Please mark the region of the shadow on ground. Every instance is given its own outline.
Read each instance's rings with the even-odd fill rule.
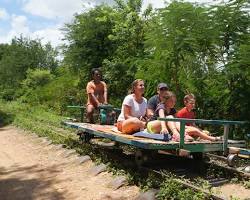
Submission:
[[[16,117],[12,114],[6,113],[0,110],[0,127],[2,127],[6,125],[10,124],[14,121],[14,117]]]
[[[36,165],[24,167],[21,167],[17,165],[14,165],[7,169],[0,166],[0,200],[20,200],[43,199],[51,199],[49,200],[58,199],[65,199],[64,195],[68,193],[68,191],[64,189],[60,191],[55,187],[64,180],[55,180],[55,178],[58,174],[59,170],[58,166],[52,166],[44,168],[40,166]]]

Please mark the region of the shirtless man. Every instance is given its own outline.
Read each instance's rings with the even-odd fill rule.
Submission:
[[[100,80],[102,80],[102,75],[99,69],[97,68],[93,68],[91,71],[92,76],[92,80],[89,82],[88,83],[86,89],[88,98],[86,107],[87,109],[87,118],[89,123],[94,123],[94,119],[93,117],[94,111],[99,105],[103,104],[107,104],[107,87],[105,82]]]

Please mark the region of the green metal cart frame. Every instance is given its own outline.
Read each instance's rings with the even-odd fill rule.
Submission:
[[[227,156],[229,146],[230,147],[244,148],[246,145],[245,141],[241,140],[242,141],[228,140],[229,128],[230,125],[241,125],[247,122],[237,121],[215,120],[189,119],[175,118],[159,118],[159,120],[170,121],[176,121],[181,123],[180,138],[180,142],[170,141],[167,142],[163,141],[158,141],[151,139],[144,139],[137,137],[114,132],[112,131],[107,131],[97,130],[93,128],[94,124],[81,123],[69,122],[65,121],[64,124],[69,127],[78,129],[85,133],[86,135],[90,135],[95,136],[106,138],[117,142],[126,144],[143,149],[160,150],[175,150],[179,152],[185,151],[191,153],[199,152],[203,153],[208,152],[222,152]],[[199,123],[217,125],[224,125],[224,136],[223,141],[219,141],[213,142],[200,140],[202,141],[186,142],[184,140],[184,131],[186,123],[195,123]],[[102,126],[103,128],[111,126],[99,125],[95,126]]]

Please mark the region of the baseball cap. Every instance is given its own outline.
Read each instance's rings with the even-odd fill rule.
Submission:
[[[159,83],[157,88],[160,89],[164,88],[169,89],[168,85],[165,83]]]

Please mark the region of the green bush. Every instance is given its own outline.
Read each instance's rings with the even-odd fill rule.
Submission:
[[[23,88],[34,88],[32,89],[43,86],[50,82],[53,78],[54,76],[52,75],[50,70],[44,69],[28,69],[26,79],[22,82]]]
[[[53,108],[56,112],[61,112],[65,109],[67,105],[76,105],[83,104],[85,101],[83,94],[86,93],[78,86],[79,80],[74,74],[70,73],[66,67],[61,67],[56,70],[55,74],[51,74],[49,70],[29,70],[27,74],[27,78],[23,82],[23,88],[21,89],[23,94],[20,98],[21,102],[28,103],[32,105],[42,105],[49,108]]]
[[[203,193],[199,192],[194,192],[193,190],[189,189],[184,189],[182,185],[174,180],[175,179],[171,177],[169,178],[161,184],[160,190],[158,194],[157,195],[157,199],[162,200],[201,200],[206,199],[206,198]]]

